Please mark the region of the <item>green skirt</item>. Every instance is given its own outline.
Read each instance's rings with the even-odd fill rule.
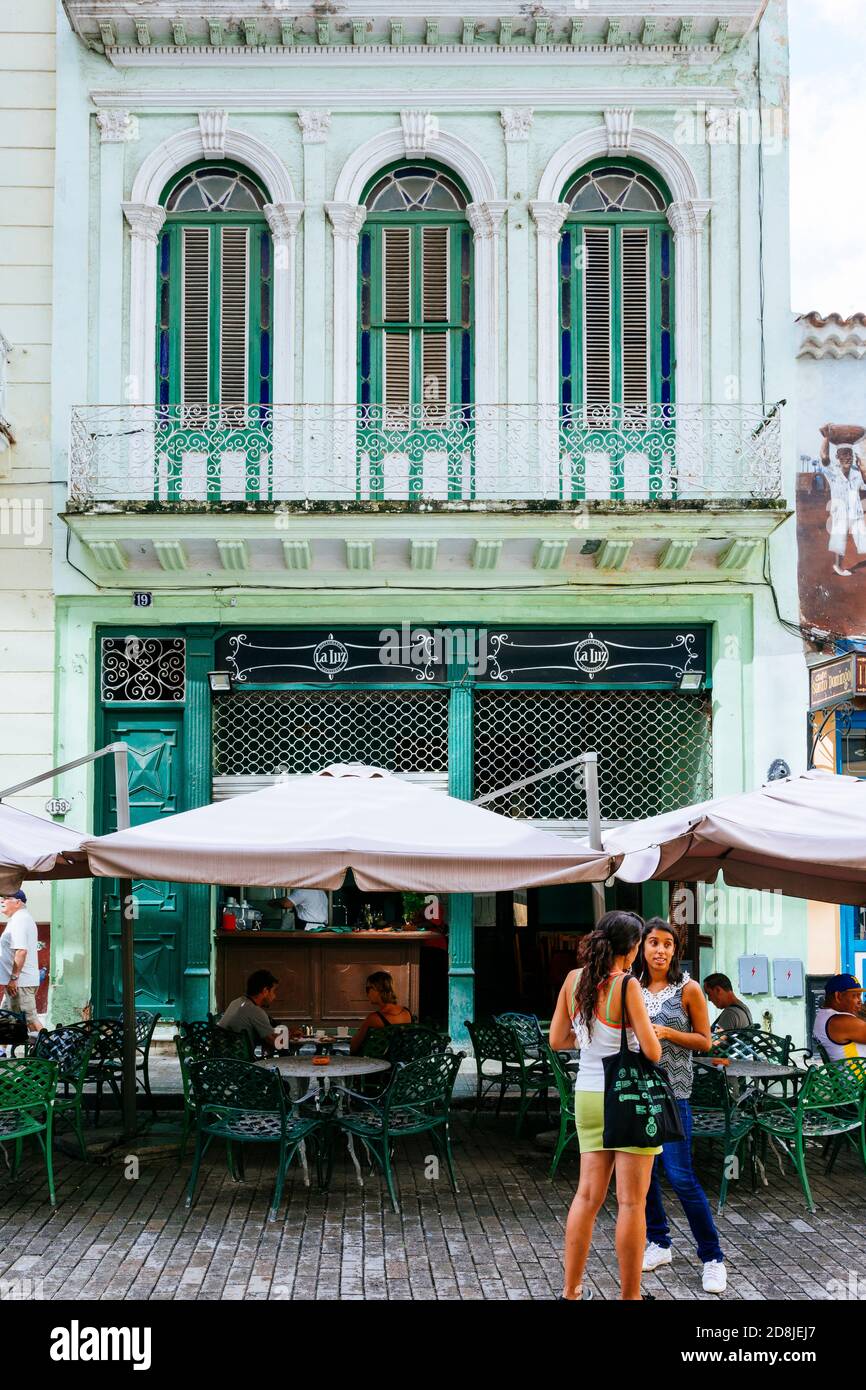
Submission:
[[[606,1151],[603,1140],[604,1122],[604,1094],[600,1092],[575,1091],[575,1117],[580,1153]],[[660,1146],[652,1148],[624,1147],[615,1151],[645,1156],[657,1156],[663,1151]]]

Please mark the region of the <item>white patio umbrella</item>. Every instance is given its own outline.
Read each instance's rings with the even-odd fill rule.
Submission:
[[[713,882],[721,871],[729,886],[779,891],[788,896],[840,904],[866,904],[866,782],[821,771],[810,771],[800,776],[768,783],[757,791],[712,800],[602,833],[604,849],[624,857],[616,876],[634,883],[656,879]]]
[[[16,892],[24,880],[90,877],[90,871],[86,856],[81,849],[85,835],[0,802],[0,894]]]
[[[437,791],[412,784],[379,769],[356,765],[333,765],[316,774],[283,781],[266,789],[83,842],[94,875],[231,885],[339,888],[350,868],[360,889],[368,891],[481,892],[605,880],[617,865],[611,855],[579,845]]]

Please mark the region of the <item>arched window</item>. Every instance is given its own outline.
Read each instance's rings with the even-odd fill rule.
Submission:
[[[358,400],[363,407],[381,407],[383,421],[393,428],[412,423],[434,427],[447,421],[450,406],[470,404],[472,397],[472,236],[466,217],[467,196],[457,177],[427,162],[422,166],[403,164],[376,175],[363,198],[368,213],[360,236],[359,295]]]
[[[269,197],[254,177],[239,166],[221,161],[185,169],[168,185],[161,200],[167,213],[158,248],[156,366],[158,404],[183,406],[186,423],[206,418],[212,405],[238,413],[248,405],[271,403],[272,341],[272,242],[263,210]]]
[[[561,403],[566,410],[589,414],[602,424],[617,405],[634,420],[644,406],[674,402],[673,272],[673,236],[665,214],[671,198],[658,176],[635,161],[614,162],[599,160],[581,170],[566,189],[564,200],[569,206],[559,249]]]

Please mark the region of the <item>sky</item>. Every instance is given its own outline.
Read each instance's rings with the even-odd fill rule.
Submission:
[[[866,309],[866,28],[866,0],[789,0],[791,59],[791,207],[792,229],[792,307],[796,313],[837,311],[844,316]]]

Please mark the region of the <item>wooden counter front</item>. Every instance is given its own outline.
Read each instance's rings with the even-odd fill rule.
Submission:
[[[421,943],[441,940],[437,933],[366,931],[348,933],[262,932],[217,933],[217,1007],[221,1010],[236,997],[244,994],[247,979],[254,970],[267,969],[279,978],[277,998],[269,1013],[275,1020],[313,1024],[324,1027],[354,1026],[370,1012],[365,992],[366,977],[381,969],[391,973],[399,1002],[418,1015]]]

